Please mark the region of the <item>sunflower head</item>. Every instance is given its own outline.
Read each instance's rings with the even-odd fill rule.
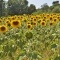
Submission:
[[[52,15],[49,19],[50,19],[51,22],[53,19]]]
[[[31,24],[27,24],[27,27],[29,30],[32,29],[32,25]]]
[[[14,20],[12,21],[11,22],[11,26],[15,28],[19,27],[21,24],[20,20]]]
[[[38,23],[39,23],[44,20],[42,19],[38,19]]]
[[[7,27],[4,25],[2,26],[0,26],[0,31],[1,33],[5,33],[7,31]]]
[[[54,18],[53,21],[56,22],[59,20],[56,18]]]
[[[37,22],[33,21],[33,26],[37,26]]]
[[[1,19],[0,22],[2,22]]]
[[[41,23],[41,26],[46,26],[46,22],[45,21],[41,21],[40,25]]]
[[[34,18],[33,21],[36,21],[36,18]]]
[[[33,36],[32,32],[26,32],[25,36],[27,39],[31,39]]]
[[[54,22],[52,20],[50,23],[50,26],[54,25]]]
[[[10,21],[11,20],[6,20],[5,24],[8,26],[11,26]]]

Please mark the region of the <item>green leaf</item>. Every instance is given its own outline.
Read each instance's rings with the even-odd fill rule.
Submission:
[[[57,56],[57,58],[56,56],[54,60],[60,60],[60,56]]]
[[[58,46],[56,44],[52,44],[51,47],[52,48],[56,48]]]

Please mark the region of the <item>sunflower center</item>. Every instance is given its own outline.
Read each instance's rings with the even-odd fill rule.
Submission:
[[[50,25],[53,25],[53,23],[50,23]]]
[[[29,28],[32,26],[28,25],[28,29]]]
[[[56,21],[56,19],[53,20]]]
[[[18,25],[20,23],[18,21],[14,21],[13,23],[14,25]]]
[[[36,23],[33,24],[36,25]]]
[[[1,27],[1,31],[4,31],[6,28],[5,27]]]
[[[42,26],[43,25],[46,23],[42,22]]]
[[[52,18],[49,19],[52,20]]]

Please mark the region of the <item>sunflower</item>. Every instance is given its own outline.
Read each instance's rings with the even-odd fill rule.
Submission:
[[[13,28],[17,28],[17,27],[21,26],[21,24],[20,20],[13,20],[12,22],[11,20],[11,25]]]
[[[53,21],[56,22],[59,20],[56,18],[54,18]]]
[[[33,26],[37,26],[37,22],[35,21],[33,21]]]
[[[34,16],[31,16],[30,20],[33,20],[34,18]]]
[[[42,19],[38,19],[38,23],[39,23],[44,20]]]
[[[51,15],[47,14],[47,18],[48,17]]]
[[[53,19],[53,17],[51,15],[49,19],[51,22]]]
[[[54,21],[51,21],[50,24],[51,27],[54,23]]]
[[[48,17],[44,16],[43,19],[46,19]]]
[[[5,33],[7,31],[7,27],[5,25],[1,25],[3,26],[0,26],[0,31],[1,33]]]
[[[27,28],[30,29],[32,29],[32,25],[31,24],[27,24]]]
[[[57,16],[57,19],[60,20],[60,16]]]
[[[36,18],[34,18],[33,21],[36,21]]]
[[[0,22],[2,22],[1,19]]]
[[[46,26],[46,22],[45,21],[41,21],[41,23],[40,23],[42,26]]]
[[[11,26],[10,21],[11,20],[6,20],[5,24],[8,26]]]

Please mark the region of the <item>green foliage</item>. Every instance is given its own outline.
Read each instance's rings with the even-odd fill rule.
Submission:
[[[1,0],[0,3],[0,16],[2,16],[2,12],[3,8],[2,9],[3,1],[4,0]]]
[[[56,48],[58,46],[56,44],[52,44],[51,47],[52,48]]]
[[[60,60],[60,56],[57,56],[57,58],[56,56],[54,60]]]
[[[45,21],[46,25],[47,26],[43,26],[39,23],[42,23],[37,21],[39,21],[39,19],[43,19],[43,18],[48,15],[46,14],[42,14],[38,15],[37,14],[35,15],[29,15],[31,16],[27,15],[21,15],[23,16],[19,15],[20,16],[17,15],[13,16],[3,17],[1,18],[4,23],[3,24],[5,23],[7,19],[10,21],[9,17],[10,18],[12,18],[11,20],[13,20],[13,18],[14,18],[20,20],[22,24],[21,26],[17,28],[13,28],[12,26],[8,26],[8,31],[7,31],[4,33],[1,32],[0,35],[0,59],[3,60],[25,60],[23,59],[28,60],[52,60],[50,59],[55,60],[53,59],[58,60],[60,59],[60,57],[56,55],[60,55],[59,53],[60,49],[60,40],[59,42],[60,38],[60,21],[57,16],[60,14],[56,14],[56,16],[51,14],[48,14],[49,16],[53,15],[51,16],[55,16],[56,19],[57,17],[57,21],[53,24],[55,25],[50,26],[49,24],[51,20],[50,21],[50,17],[49,18],[47,17],[44,21]],[[33,26],[32,29],[28,29],[27,26],[27,22],[31,23],[30,19],[31,19],[32,16],[34,20],[35,19],[37,20],[33,21],[37,23],[35,26],[31,24]],[[21,19],[18,17],[23,17]],[[5,19],[5,20],[2,19],[6,18]],[[49,20],[47,20],[47,18],[49,19]],[[42,21],[44,20],[40,20],[41,21]],[[54,19],[53,17],[52,19]],[[27,19],[24,19],[25,18]]]
[[[26,0],[8,0],[8,10],[10,15],[16,15],[25,13],[25,12],[27,9],[28,1]]]
[[[59,1],[53,1],[52,5],[53,4],[55,6],[59,5]]]
[[[31,4],[28,8],[28,14],[32,14],[31,13],[36,11],[36,9],[35,5]]]
[[[7,2],[3,0],[1,0],[0,3],[0,16],[6,16],[8,11],[7,10],[6,6],[7,8]]]
[[[42,12],[48,12],[49,7],[46,2],[45,4],[41,5]]]
[[[31,4],[28,8],[28,1],[26,0],[8,0],[8,12],[9,10],[8,14],[13,15],[26,14],[30,14],[36,10],[36,9],[35,5]]]
[[[41,8],[36,9],[36,6],[32,4],[29,6],[28,5],[28,1],[26,0],[8,0],[8,2],[4,2],[6,1],[2,2],[4,1],[2,0],[0,3],[0,16],[3,16],[1,15],[5,16],[10,15],[14,15],[27,14],[35,14],[48,13],[60,13],[60,7],[59,9],[60,6],[59,1],[53,1],[51,6],[48,6],[47,2],[46,4],[45,2],[42,6],[41,4]],[[3,3],[3,8],[2,9],[2,5]],[[6,8],[4,7],[9,6]]]
[[[45,2],[42,6],[41,4],[41,8],[37,9],[37,11],[32,14],[36,14],[47,13],[60,13],[60,6],[59,1],[53,1],[52,6],[48,6],[47,2],[46,4]]]
[[[53,10],[51,11],[54,13],[60,13],[60,6],[55,6]]]
[[[32,32],[27,32],[25,36],[26,36],[27,39],[31,39],[33,36]]]
[[[37,15],[35,14],[42,14],[42,10],[41,9],[37,9],[36,11],[31,14]]]

